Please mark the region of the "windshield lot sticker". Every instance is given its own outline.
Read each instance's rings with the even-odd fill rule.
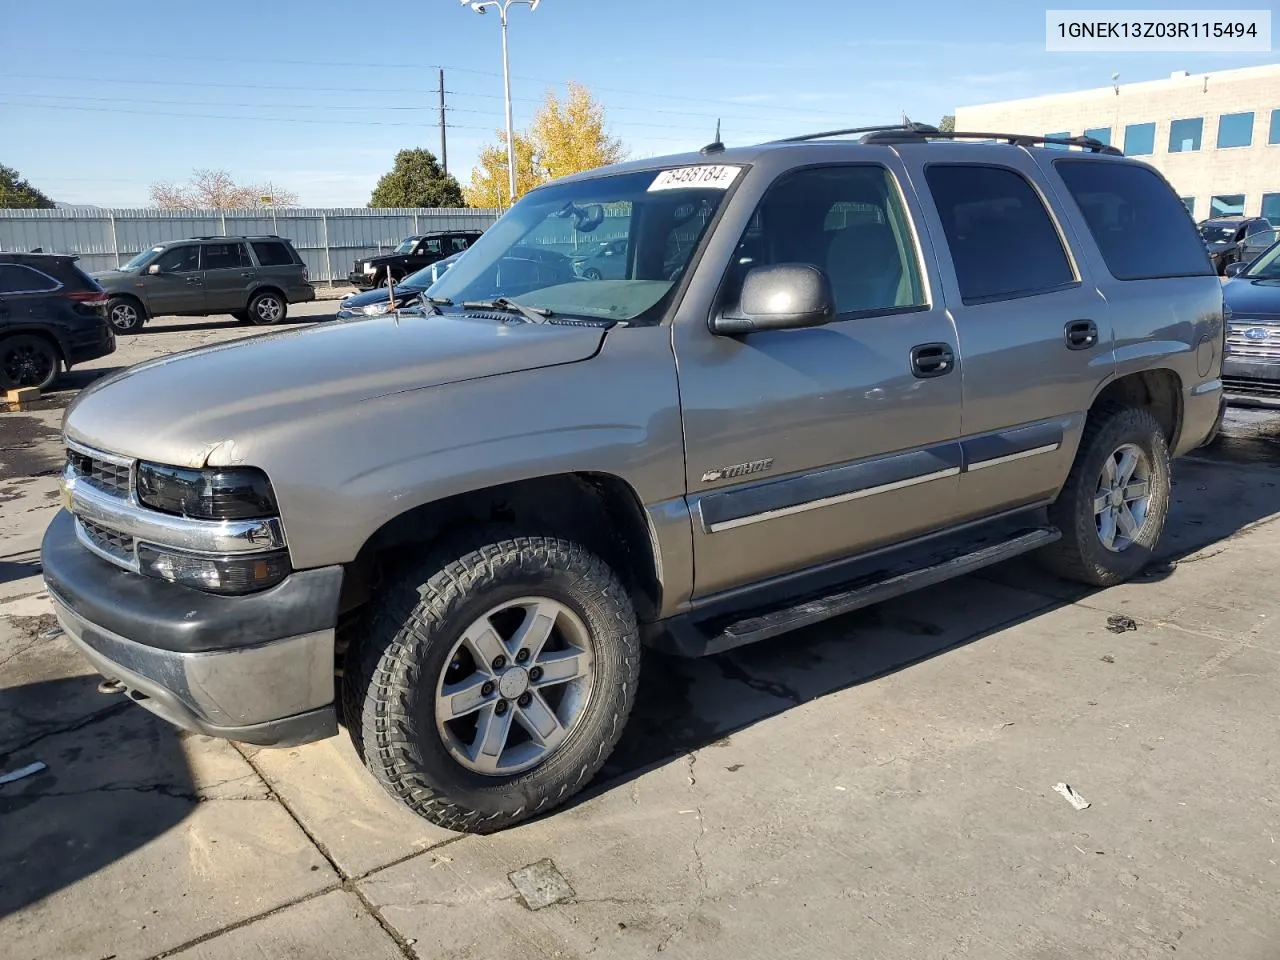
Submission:
[[[648,188],[649,192],[678,189],[695,188],[726,190],[731,186],[742,169],[736,166],[714,165],[688,167],[664,171],[660,172]]]

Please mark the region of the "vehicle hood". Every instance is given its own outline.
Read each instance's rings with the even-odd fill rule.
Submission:
[[[388,295],[385,288],[379,288],[356,294],[342,300],[340,307],[345,308],[357,309],[381,301],[388,301]],[[420,295],[424,292],[423,288],[396,286],[393,291],[398,303],[411,299]]]
[[[406,259],[408,255],[396,253],[388,251],[380,252],[373,251],[363,254],[357,255],[356,260],[360,262],[368,262],[373,263],[393,261],[400,261]]]
[[[130,286],[138,279],[137,275],[117,270],[95,271],[89,274],[91,278],[95,280],[105,289],[120,289],[125,286]]]
[[[68,437],[104,451],[176,465],[226,465],[243,461],[235,447],[251,448],[256,433],[392,394],[586,360],[597,354],[606,331],[597,328],[503,322],[450,316],[389,316],[316,325],[214,345],[147,361],[99,381],[82,392],[68,410],[63,426]]]
[[[1237,244],[1233,241],[1215,241],[1209,242],[1205,241],[1206,250],[1212,255],[1220,253],[1234,248]]]
[[[1254,279],[1238,277],[1228,280],[1223,286],[1223,297],[1235,320],[1250,318],[1266,318],[1280,320],[1280,280],[1264,279]]]

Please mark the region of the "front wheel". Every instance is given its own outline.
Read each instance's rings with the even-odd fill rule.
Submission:
[[[132,333],[142,328],[145,318],[144,313],[139,303],[131,298],[127,297],[113,297],[108,301],[107,308],[108,319],[116,331],[122,333]]]
[[[511,539],[483,538],[479,546],[447,548],[401,574],[372,603],[368,627],[349,653],[343,673],[343,711],[355,746],[374,776],[393,795],[423,817],[449,829],[491,833],[558,806],[582,788],[606,760],[619,737],[634,702],[639,668],[639,639],[633,607],[618,578],[605,563],[576,543],[556,538],[518,536]]]
[[[250,301],[247,312],[250,322],[256,325],[273,325],[283,320],[286,316],[287,308],[284,300],[279,294],[269,291],[256,294]]]
[[[1132,577],[1149,564],[1164,527],[1170,500],[1170,456],[1163,430],[1146,409],[1113,407],[1091,413],[1078,454],[1062,491],[1050,510],[1050,519],[1062,532],[1062,538],[1041,552],[1048,568],[1069,579],[1094,586],[1113,586]]]

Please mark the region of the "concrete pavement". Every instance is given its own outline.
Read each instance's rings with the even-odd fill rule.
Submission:
[[[38,761],[46,770],[0,787],[0,956],[7,958],[457,958],[526,957],[885,958],[1274,957],[1280,934],[1280,812],[1276,700],[1280,687],[1280,601],[1269,588],[1280,557],[1280,459],[1263,424],[1242,440],[1179,462],[1163,561],[1131,585],[1092,593],[1054,582],[1022,560],[765,644],[694,663],[647,655],[635,716],[606,771],[569,809],[492,837],[458,837],[405,813],[366,777],[344,737],[292,750],[254,750],[179,732],[129,703],[103,695],[64,638],[42,636],[50,621],[31,552],[53,509],[48,472],[58,462],[56,401],[12,444],[9,415],[0,415],[0,775]],[[534,864],[555,902],[534,911],[510,876]],[[1052,788],[1066,781],[1092,805],[1077,811]],[[221,332],[157,333],[154,347]]]

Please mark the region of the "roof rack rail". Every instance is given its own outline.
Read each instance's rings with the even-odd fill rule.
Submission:
[[[904,129],[869,131],[860,140],[864,143],[886,144],[923,141],[935,139],[958,140],[979,140],[998,141],[1020,146],[1043,144],[1054,144],[1079,147],[1091,152],[1122,156],[1122,150],[1094,138],[1082,136],[1070,137],[1052,137],[1022,134],[989,132],[939,131],[923,131]]]
[[[769,142],[777,144],[797,143],[820,139],[858,134],[870,134],[882,132],[898,132],[910,135],[913,139],[922,134],[932,136],[938,132],[936,128],[927,124],[911,122],[885,125],[877,125],[825,131],[785,138]]]

